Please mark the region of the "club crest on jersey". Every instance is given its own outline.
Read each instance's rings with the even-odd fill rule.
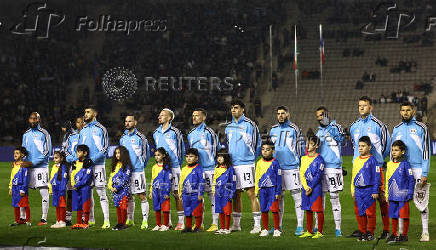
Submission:
[[[368,127],[368,132],[372,131],[371,130],[371,126]]]
[[[166,138],[170,138],[170,134],[166,134],[165,136]]]
[[[97,134],[98,133],[97,129],[93,129],[92,132],[93,134]]]
[[[135,139],[131,139],[131,143],[134,144],[135,144],[136,140]]]
[[[412,128],[411,130],[410,128],[410,133],[415,134],[416,134],[417,130],[416,132],[416,129]]]

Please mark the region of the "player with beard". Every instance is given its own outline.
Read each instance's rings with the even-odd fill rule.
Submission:
[[[392,135],[393,141],[398,140],[403,141],[407,148],[405,156],[407,161],[410,163],[415,181],[422,189],[427,183],[430,164],[430,136],[427,127],[424,123],[417,121],[415,115],[416,111],[414,105],[408,101],[400,105],[400,114],[403,120],[401,123],[394,127]],[[421,211],[422,232],[420,241],[429,241],[429,232],[428,228],[429,218],[429,211],[428,206]],[[415,197],[417,194],[418,188],[415,188],[414,195]]]
[[[175,230],[179,231],[184,229],[184,213],[182,200],[178,191],[179,187],[178,188],[180,177],[181,172],[180,168],[182,164],[185,153],[185,147],[182,134],[179,129],[175,128],[171,123],[174,119],[174,112],[169,109],[165,108],[160,113],[158,119],[158,123],[161,125],[154,131],[153,136],[155,142],[156,148],[163,147],[168,153],[171,159],[171,173],[172,171],[171,189],[175,198],[176,202],[176,206],[178,218],[178,223]],[[171,214],[169,218],[169,224],[171,228]]]
[[[95,166],[93,171],[94,175],[93,180],[95,189],[100,199],[100,203],[104,217],[104,222],[102,228],[106,229],[110,228],[109,213],[109,205],[106,193],[106,174],[105,163],[109,141],[108,134],[106,128],[97,121],[96,118],[98,114],[96,109],[92,106],[85,107],[84,118],[85,125],[79,134],[79,143],[89,146],[89,156]],[[95,224],[93,193],[91,196],[90,225]]]
[[[27,161],[31,161],[32,165],[29,169],[30,178],[28,187],[35,189],[35,188],[39,189],[42,200],[42,217],[38,225],[41,226],[47,224],[47,217],[49,205],[49,171],[48,167],[49,161],[49,156],[52,149],[51,138],[48,132],[40,126],[40,115],[36,112],[32,112],[30,115],[28,120],[30,127],[23,135],[22,142],[22,146],[26,148],[28,154],[26,157]],[[20,218],[24,218],[23,214]]]

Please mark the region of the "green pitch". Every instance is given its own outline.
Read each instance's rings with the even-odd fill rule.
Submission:
[[[357,242],[355,238],[336,237],[330,202],[326,202],[325,224],[324,229],[325,237],[320,239],[300,239],[293,235],[296,225],[293,201],[289,193],[286,194],[286,201],[282,236],[278,238],[269,237],[261,238],[257,235],[248,234],[254,224],[247,194],[243,196],[243,215],[241,223],[243,231],[225,235],[214,235],[213,233],[203,232],[196,234],[182,234],[176,231],[160,232],[153,232],[149,230],[155,226],[155,216],[150,203],[149,229],[144,231],[139,229],[142,219],[139,202],[136,206],[135,217],[135,226],[123,231],[100,230],[103,220],[99,201],[95,206],[96,226],[88,230],[76,231],[69,228],[59,229],[52,229],[48,227],[55,222],[55,209],[50,205],[48,219],[49,225],[40,227],[36,226],[41,217],[41,198],[38,191],[30,190],[30,196],[32,223],[32,227],[21,226],[15,227],[8,227],[9,223],[13,222],[13,211],[7,189],[10,176],[10,162],[0,162],[0,186],[4,188],[0,199],[0,246],[11,245],[20,246],[26,244],[35,246],[46,237],[46,242],[40,246],[57,246],[123,249],[145,248],[150,249],[226,249],[230,248],[251,249],[285,248],[290,249],[354,249],[373,249],[375,242]],[[436,220],[430,216],[430,236],[432,241],[425,243],[418,242],[421,232],[421,220],[417,209],[411,204],[411,217],[409,231],[409,242],[399,245],[387,245],[384,241],[380,241],[376,249],[436,249]],[[344,235],[348,235],[357,228],[350,192],[350,174],[344,178],[345,187],[340,197],[342,206],[342,230]],[[211,225],[211,219],[209,201],[206,196],[205,203],[205,219],[204,224],[206,229]],[[110,202],[110,215],[112,227],[116,224],[116,211],[111,200]],[[376,237],[382,232],[382,224],[379,209],[377,205],[377,222]],[[344,166],[351,174],[351,157],[344,157]],[[146,169],[146,176],[148,185],[151,177],[151,165],[155,163],[151,161]],[[171,199],[173,224],[177,221],[173,198]],[[430,204],[430,213],[436,212],[436,206],[434,201]],[[436,179],[436,175],[433,170],[429,177],[430,182]],[[435,198],[434,186],[431,195],[431,201]],[[431,165],[435,166],[436,162],[434,157]],[[270,225],[272,225],[272,215],[270,215]],[[107,169],[109,174],[109,162],[107,162]],[[73,213],[73,222],[77,217]],[[98,200],[98,196],[94,193],[94,197]],[[107,195],[111,197],[109,190]]]

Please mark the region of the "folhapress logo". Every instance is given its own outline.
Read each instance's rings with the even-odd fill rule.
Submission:
[[[18,23],[11,27],[11,33],[19,35],[32,35],[40,39],[48,39],[51,29],[60,26],[65,20],[65,14],[59,12],[48,8],[46,3],[35,2],[28,4],[26,8],[23,12],[22,20]]]

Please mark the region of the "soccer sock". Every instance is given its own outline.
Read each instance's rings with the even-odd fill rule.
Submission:
[[[262,222],[263,228],[264,230],[268,230],[269,221],[269,217],[268,212],[262,212],[261,215]]]
[[[186,227],[188,228],[192,228],[192,216],[186,216]]]
[[[361,219],[359,215],[359,213],[356,201],[354,201],[354,208],[356,220],[357,221],[359,230],[360,230],[361,226],[360,228]]]
[[[423,233],[428,233],[426,234],[430,233],[428,231],[429,212],[429,208],[428,207],[422,212],[421,213],[422,227]]]
[[[273,212],[273,213],[274,229],[277,230],[281,229],[280,228],[280,224],[279,213],[277,212]]]
[[[229,230],[230,229],[230,225],[231,215],[226,215],[226,229]]]
[[[100,198],[100,202],[102,209],[104,217],[104,221],[109,221],[109,205],[108,200],[106,195],[106,191],[105,188],[104,188],[98,187],[100,188],[96,188],[97,194],[98,194]]]
[[[240,222],[242,215],[242,213],[238,212],[233,212],[233,225],[238,226],[236,227],[240,227]]]
[[[117,224],[121,224],[122,220],[121,210],[120,207],[116,207],[117,219]]]
[[[215,199],[212,192],[208,192],[208,196],[210,201],[211,206],[212,220],[212,224],[218,225],[218,218],[219,214],[215,212]]]
[[[365,234],[367,230],[366,231],[367,225],[367,219],[366,215],[362,216],[358,216],[358,220],[359,230],[362,234]]]
[[[26,221],[26,222],[30,222],[31,216],[30,210],[30,206],[26,206],[28,207],[25,207]]]
[[[18,223],[20,222],[20,207],[14,207],[14,210],[15,222]]]
[[[127,215],[127,219],[134,221],[135,202],[135,197],[132,195],[129,200],[128,202]]]
[[[392,233],[394,236],[398,236],[397,230],[398,228],[398,222],[399,224],[398,218],[392,218]]]
[[[383,223],[383,230],[385,231],[389,231],[389,207],[388,209],[389,204],[384,200],[381,199],[379,203],[380,205],[381,214]]]
[[[171,210],[169,210],[169,225],[172,225],[171,214]]]
[[[311,233],[313,233],[313,212],[309,210],[306,210],[306,214],[307,226],[307,231]]]
[[[404,218],[403,221],[404,225],[403,223],[403,228],[402,235],[408,236],[406,235],[408,235],[408,231],[409,223],[409,221],[410,223],[409,218]]]
[[[368,231],[374,234],[374,233],[376,226],[376,203],[374,202],[371,207],[366,210],[367,220],[367,227]],[[389,226],[389,223],[388,224]],[[389,228],[388,229],[389,231]]]
[[[403,229],[404,221],[402,218],[398,218],[398,231],[397,229],[398,234],[402,234],[404,227]]]
[[[91,189],[91,197],[90,195],[91,199],[90,212],[90,221],[95,222],[95,218],[94,209],[95,203],[93,195],[93,190],[95,189]]]
[[[178,223],[183,224],[184,224],[184,212],[182,211],[177,211],[178,221]],[[192,217],[191,220],[192,222]]]
[[[330,193],[330,200],[332,207],[333,215],[335,223],[335,226],[337,230],[341,230],[341,206],[339,196],[339,192],[334,192]]]
[[[72,217],[72,212],[70,211],[66,211],[66,221],[71,221]]]
[[[301,208],[302,204],[302,201],[301,190],[298,190],[298,192],[292,193],[292,196],[294,200],[295,206],[295,210],[297,222],[297,226],[300,227],[304,226],[303,225],[304,216],[304,212]],[[280,225],[282,225],[281,222]]]
[[[122,223],[123,225],[126,224],[127,216],[127,209],[121,209],[122,219]]]
[[[141,209],[142,213],[143,221],[148,221],[149,209],[149,204],[146,198],[145,200],[141,200]],[[132,221],[133,219],[133,212],[132,214]]]
[[[226,217],[224,213],[220,213],[219,215],[220,225],[220,229],[225,229]]]
[[[77,211],[77,224],[82,224],[82,211]]]
[[[66,220],[66,208],[64,207],[60,207],[60,221],[65,222]]]
[[[252,215],[253,213],[254,223],[254,227],[260,227],[261,213],[262,212],[253,212]]]
[[[89,212],[84,212],[84,218],[85,216],[84,223],[85,224],[89,224],[89,220],[90,214]]]
[[[156,220],[156,224],[157,226],[161,226],[162,224],[161,215],[161,211],[159,210],[157,211],[155,211]]]
[[[163,224],[166,226],[170,225],[169,224],[169,212],[163,212]]]
[[[49,207],[49,192],[48,188],[40,188],[40,194],[42,198],[42,218],[43,220],[47,220],[47,216]]]
[[[24,207],[20,207],[20,219],[26,220],[26,215],[25,208]]]
[[[196,216],[195,218],[195,222],[196,228],[200,229],[201,228],[202,220],[202,216]]]
[[[56,207],[56,222],[59,222],[60,220],[60,207]]]
[[[279,223],[281,227],[282,223],[284,211],[284,204],[285,206],[284,200],[284,196],[285,192],[283,192],[278,201],[279,207]],[[298,216],[297,217],[298,219]]]
[[[324,212],[317,212],[318,224],[318,232],[323,233],[324,216]]]

